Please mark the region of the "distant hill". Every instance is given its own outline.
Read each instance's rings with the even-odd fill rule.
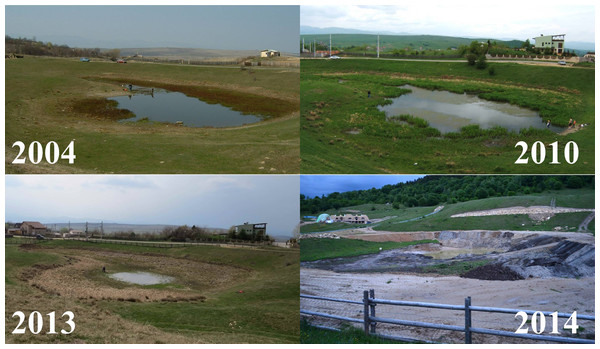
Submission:
[[[399,33],[388,31],[382,31],[378,32],[346,28],[334,27],[321,28],[309,26],[300,26],[300,35],[319,34],[327,34],[325,35],[334,34],[375,34],[398,35],[409,35],[409,33]]]
[[[208,49],[186,48],[163,47],[159,48],[151,47],[153,48],[121,48],[121,55],[126,56],[141,55],[151,57],[157,57],[175,59],[191,59],[206,58],[227,57],[232,58],[237,57],[260,56],[260,50],[224,50]]]
[[[379,34],[380,47],[385,47],[386,50],[395,49],[403,49],[408,47],[414,49],[422,49],[424,50],[431,49],[435,50],[440,49],[442,50],[463,45],[468,45],[473,41],[480,41],[485,42],[489,41],[501,43],[512,48],[520,47],[523,42],[518,40],[514,40],[506,41],[489,38],[466,38],[445,36],[427,35],[385,35]],[[367,45],[376,46],[377,42],[376,34],[358,34],[332,34],[332,46],[344,48],[346,47]],[[329,34],[302,34],[300,38],[304,38],[306,44],[315,40],[319,43],[329,45]]]

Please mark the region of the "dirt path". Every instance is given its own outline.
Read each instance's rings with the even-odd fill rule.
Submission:
[[[490,281],[460,278],[455,276],[423,276],[407,274],[387,273],[362,274],[352,273],[339,273],[323,270],[301,268],[301,293],[305,294],[360,301],[364,290],[375,289],[375,298],[463,305],[465,297],[472,296],[472,305],[571,313],[576,310],[580,314],[594,314],[595,304],[594,278],[569,279],[557,278],[520,280],[516,281]],[[436,309],[377,305],[377,316],[407,320],[440,323],[452,325],[464,325],[464,318],[461,312]],[[377,332],[435,341],[459,343],[464,340],[464,334],[457,332],[397,326],[392,327],[379,324]],[[362,318],[362,305],[357,305],[310,300],[302,298],[301,309],[317,311],[354,318]],[[474,312],[472,325],[476,327],[514,331],[520,326],[520,319],[511,314],[503,314]],[[486,336],[473,334],[473,343],[514,343],[523,341],[500,337]],[[580,321],[580,325],[586,329],[584,333],[594,333],[594,325],[585,321]],[[561,329],[565,320],[560,318],[559,322]],[[335,323],[325,321],[326,324],[335,326]]]
[[[587,232],[589,223],[595,218],[595,212],[592,212],[591,214],[587,216],[584,220],[578,227],[578,232]]]

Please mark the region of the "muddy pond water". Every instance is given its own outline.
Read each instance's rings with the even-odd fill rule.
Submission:
[[[182,93],[156,88],[136,86],[132,86],[130,95],[107,98],[118,102],[118,108],[127,109],[134,113],[136,117],[120,121],[125,122],[137,121],[144,118],[153,121],[175,123],[182,123],[187,126],[198,127],[231,127],[254,123],[262,120],[261,116],[245,114],[219,104],[211,104],[194,97],[190,97]]]
[[[429,125],[443,133],[456,132],[466,125],[478,124],[483,130],[498,126],[517,132],[522,129],[526,129],[532,127],[540,129],[548,128],[545,121],[541,118],[537,112],[506,103],[487,101],[473,95],[452,93],[447,91],[433,91],[404,84],[401,88],[410,89],[410,93],[391,99],[392,103],[384,106],[378,106],[379,110],[384,111],[389,120],[393,116],[408,114],[428,121]],[[557,133],[564,129],[550,125],[549,129]]]
[[[173,282],[174,278],[158,274],[146,272],[121,272],[119,273],[110,274],[109,277],[119,281],[141,285],[148,285],[163,284]]]

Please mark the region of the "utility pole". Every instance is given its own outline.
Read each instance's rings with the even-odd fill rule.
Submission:
[[[379,58],[380,49],[380,45],[379,34],[377,36],[377,58]]]
[[[103,221],[101,221],[101,235],[100,237],[102,240],[103,236]]]
[[[316,39],[314,39],[314,45],[313,45],[314,47],[313,54],[314,52],[313,56],[316,57]]]
[[[329,55],[331,58],[331,33],[330,35],[329,50]]]

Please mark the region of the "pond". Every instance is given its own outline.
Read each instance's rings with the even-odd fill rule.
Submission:
[[[433,91],[404,84],[401,88],[409,89],[413,92],[391,99],[392,103],[384,106],[378,106],[379,110],[384,111],[387,117],[408,114],[428,121],[429,125],[443,133],[456,132],[466,125],[478,124],[483,130],[498,126],[517,132],[522,129],[526,129],[530,127],[541,129],[547,128],[546,121],[541,118],[537,112],[506,103],[487,101],[473,95],[452,93],[447,91]],[[550,125],[549,129],[556,133],[561,132],[563,128]]]
[[[162,89],[137,86],[133,85],[131,89],[132,93],[128,95],[107,98],[118,102],[118,108],[127,109],[134,113],[136,117],[120,121],[125,122],[137,121],[144,118],[152,121],[176,123],[194,127],[231,127],[254,123],[263,120],[258,116],[245,114],[219,104],[210,104],[202,101],[197,98],[191,97],[179,92],[174,92]]]
[[[163,284],[173,282],[174,278],[167,276],[146,272],[122,272],[118,273],[110,274],[109,277],[119,281],[137,284],[140,285],[148,285]]]

